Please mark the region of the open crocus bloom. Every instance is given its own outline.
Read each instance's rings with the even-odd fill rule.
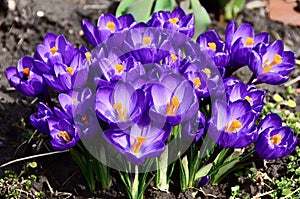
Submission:
[[[259,134],[258,139],[256,143],[256,151],[261,158],[266,159],[274,159],[283,157],[290,154],[296,147],[298,143],[297,136],[295,136],[293,131],[290,127],[282,126],[282,122],[280,116],[273,113],[266,116],[259,124],[258,129]]]
[[[139,121],[142,115],[144,96],[143,91],[139,90],[135,90],[133,86],[128,83],[118,83],[115,87],[111,87],[107,86],[99,87],[96,93],[95,98],[96,98],[95,105],[96,112],[98,117],[104,121],[110,124],[119,128],[123,129],[128,127],[134,123]]]
[[[33,58],[28,56],[23,56],[19,61],[17,67],[11,66],[13,67],[8,67],[5,72],[8,80],[11,85],[18,91],[24,95],[29,96],[37,96],[42,93],[45,89],[46,84],[45,83],[42,76],[41,76],[34,63],[34,59]]]
[[[283,83],[288,80],[288,76],[294,68],[295,62],[295,54],[290,51],[284,51],[284,47],[282,41],[278,40],[266,47],[266,49],[259,53],[253,50],[249,57],[249,67],[255,75],[256,79],[253,83],[266,83],[274,85],[278,85]]]
[[[53,148],[53,149],[58,150],[66,150],[70,148],[74,147],[79,140],[79,136],[80,134],[78,128],[77,128],[72,124],[66,120],[62,118],[58,119],[49,119],[48,122],[50,133],[51,141],[50,141]]]
[[[251,106],[247,101],[241,100],[236,101],[228,105],[223,101],[217,100],[214,104],[213,109],[213,113],[212,117],[209,122],[209,127],[208,132],[215,142],[222,147],[227,148],[240,148],[245,147],[249,145],[257,139],[257,133],[255,123],[257,117],[256,113],[251,110]]]
[[[144,127],[141,127],[134,123],[129,129],[123,130],[115,129],[111,129],[104,131],[104,135],[106,140],[113,145],[116,150],[125,156],[128,160],[134,164],[139,165],[144,163],[147,158],[157,157],[164,151],[165,147],[165,140],[169,137],[171,128],[167,125],[163,128],[159,128],[153,125],[149,125]]]
[[[162,81],[162,83],[157,83],[152,85],[151,89],[151,93],[152,99],[150,110],[150,116],[152,120],[159,122],[167,122],[173,126],[175,126],[180,123],[189,119],[194,116],[197,112],[198,106],[198,101],[193,89],[193,88],[187,80],[183,80],[176,75],[167,75]]]

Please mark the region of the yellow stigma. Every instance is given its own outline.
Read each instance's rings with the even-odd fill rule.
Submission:
[[[173,24],[173,25],[178,23],[179,21],[179,19],[175,17],[173,18],[171,18],[170,17],[169,22]]]
[[[205,68],[202,70],[205,74],[206,72],[207,78],[209,78],[211,77],[211,70],[207,68]]]
[[[242,127],[242,123],[238,120],[234,120],[230,123],[232,124],[227,124],[226,127],[225,132],[230,133],[236,132],[238,128],[241,128]]]
[[[70,135],[65,131],[59,131],[61,132],[57,135],[61,137],[62,137],[64,141],[68,143],[69,142],[71,141]]]
[[[51,48],[50,51],[52,54],[55,54],[58,50],[59,49],[55,46]]]
[[[248,46],[249,46],[255,43],[253,38],[249,37],[247,37],[246,40],[245,45]]]
[[[252,102],[253,100],[251,97],[247,96],[245,98],[248,102]]]
[[[215,51],[216,51],[216,43],[212,42],[209,42],[208,45],[208,47]]]
[[[115,66],[116,72],[117,70],[120,74],[124,69],[125,67],[121,64],[116,64]]]
[[[115,103],[113,107],[116,111],[117,111],[118,115],[120,121],[126,121],[127,115],[127,111],[126,107],[122,108],[122,104],[120,103]]]
[[[85,55],[86,59],[87,59],[89,64],[91,64],[91,58],[92,54],[90,52],[86,52]]]
[[[87,126],[89,126],[89,122],[87,116],[86,115],[82,115],[81,119],[83,123]]]
[[[23,71],[23,73],[27,79],[30,79],[30,69],[28,68],[24,68]]]
[[[143,45],[149,45],[151,42],[151,37],[144,37],[143,40]]]
[[[77,102],[77,99],[76,98],[72,98],[72,102],[73,104]]]
[[[132,146],[132,150],[135,154],[139,153],[139,152],[141,148],[142,144],[146,142],[146,138],[141,136],[136,137],[138,138],[134,138],[134,142]]]
[[[74,73],[73,68],[71,67],[67,67],[66,70],[70,75],[73,75]]]
[[[275,135],[270,138],[271,143],[273,144],[277,144],[281,143],[282,137],[278,134]]]
[[[267,64],[268,60],[269,62],[268,58],[263,64],[263,67],[262,74],[264,74],[272,70],[272,69],[274,65],[282,63],[282,56],[278,55],[280,54],[275,54],[272,62],[268,65]]]
[[[175,54],[171,54],[171,58],[173,62],[177,61],[178,59],[178,58]]]
[[[116,31],[115,30],[115,23],[114,22],[110,22],[110,21],[106,23],[106,27],[112,32]]]
[[[201,82],[199,77],[195,77],[193,82],[196,89],[197,89],[201,86]]]
[[[172,116],[176,115],[178,108],[180,104],[179,99],[175,97],[174,96],[171,100],[171,103],[168,102],[166,106],[166,116]]]

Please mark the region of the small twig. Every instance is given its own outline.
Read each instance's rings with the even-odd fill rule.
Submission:
[[[64,185],[70,181],[79,171],[79,169],[76,170],[76,171],[63,182],[61,186],[64,187]]]
[[[52,195],[53,194],[54,194],[53,188],[51,186],[47,178],[46,179],[45,181]]]
[[[287,87],[293,84],[298,82],[299,80],[300,82],[300,76],[296,77],[296,78],[289,81],[284,84],[285,87]]]
[[[215,198],[221,198],[219,197],[225,198],[221,196],[212,195],[214,194],[209,194],[205,193],[203,189],[200,187],[201,188],[189,187],[189,189],[194,189],[198,191],[199,191],[205,195],[203,196],[209,196]]]
[[[48,153],[40,154],[35,155],[22,158],[21,158],[14,160],[13,160],[2,165],[0,167],[1,168],[5,167],[14,163],[26,160],[35,158],[40,157],[52,155],[62,153],[67,152],[70,150],[66,150],[64,151],[57,151]]]
[[[300,60],[298,59],[296,59],[296,65],[300,65]]]
[[[6,88],[6,91],[15,91],[17,90],[13,87],[10,87]]]
[[[257,199],[262,197],[263,196],[271,194],[271,193],[275,191],[273,190],[266,192],[262,194],[260,194],[260,193],[253,197],[251,198],[253,199]]]

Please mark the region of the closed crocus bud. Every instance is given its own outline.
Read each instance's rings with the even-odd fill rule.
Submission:
[[[282,126],[282,122],[280,117],[276,114],[273,113],[266,116],[261,122],[258,127],[259,133],[258,139],[256,143],[256,151],[262,159],[274,159],[283,157],[288,155],[293,152],[296,147],[298,143],[297,136],[295,136],[293,131],[290,127]]]
[[[49,130],[48,123],[48,119],[54,117],[54,115],[51,109],[45,104],[40,102],[38,106],[38,110],[37,114],[32,114],[30,117],[30,121],[33,127],[37,129],[39,131],[45,134],[49,135],[50,131]]]
[[[24,56],[19,60],[18,65],[17,67],[8,67],[5,72],[8,80],[11,85],[18,91],[24,95],[29,96],[37,96],[42,93],[45,88],[46,85],[43,79],[43,78],[36,69],[33,58],[28,56]]]
[[[205,185],[209,182],[210,178],[208,175],[203,177],[202,177],[198,184],[199,187],[201,187]]]

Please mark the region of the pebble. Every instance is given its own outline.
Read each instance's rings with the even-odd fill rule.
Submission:
[[[10,11],[15,11],[16,9],[16,2],[13,0],[8,0],[8,7]]]
[[[250,10],[260,8],[265,7],[265,3],[263,1],[259,0],[254,0],[256,1],[251,1],[246,4],[245,7],[245,8]]]
[[[39,17],[44,17],[45,14],[44,11],[37,11],[36,15]]]
[[[6,145],[7,144],[3,141],[0,141],[0,148],[4,148]]]

